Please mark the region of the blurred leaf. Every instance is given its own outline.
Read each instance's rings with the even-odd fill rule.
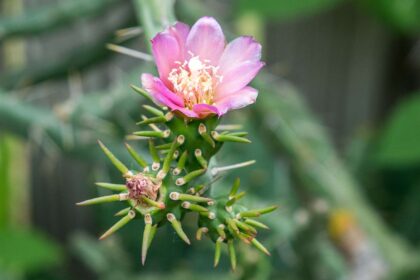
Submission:
[[[380,17],[386,22],[392,26],[402,31],[413,32],[420,31],[420,0],[371,0],[367,1],[359,1],[366,6]]]
[[[111,274],[116,280],[115,275],[120,274],[124,275],[124,278],[127,279],[130,272],[131,261],[121,246],[120,240],[115,236],[104,241],[100,241],[96,238],[93,238],[85,233],[77,232],[71,236],[71,245],[73,250],[77,257],[83,261],[88,268],[100,276],[100,279],[104,279],[107,275],[112,280]]]
[[[279,20],[292,18],[309,15],[325,10],[334,6],[343,0],[277,0],[262,0],[258,1],[252,0],[238,0],[238,7],[240,12],[256,12],[267,18]]]
[[[6,137],[2,134],[0,137],[0,167],[1,165],[0,172],[0,228],[3,228],[7,224],[8,214],[8,208],[9,204],[7,202],[9,186],[9,177],[10,157],[10,153],[9,148],[6,141]]]
[[[61,251],[57,245],[39,233],[31,231],[15,230],[2,230],[0,233],[0,267],[7,270],[23,272],[34,271],[58,264],[62,258]]]
[[[399,104],[386,125],[379,143],[378,149],[375,155],[375,159],[378,164],[384,166],[397,166],[417,164],[420,163],[420,94],[406,100]]]

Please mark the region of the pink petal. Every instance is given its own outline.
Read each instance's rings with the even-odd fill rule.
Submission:
[[[178,108],[174,110],[177,111],[181,113],[183,115],[189,118],[197,118],[199,117],[197,113],[187,108]]]
[[[255,89],[251,87],[246,87],[234,93],[215,101],[215,104],[219,111],[219,116],[224,114],[228,111],[234,109],[239,109],[251,104],[255,102],[258,95],[258,91]]]
[[[187,54],[186,47],[186,42],[188,34],[189,34],[190,28],[188,25],[180,22],[178,22],[173,25],[169,27],[168,27],[167,31],[177,40],[181,53],[182,58],[181,58],[180,62],[183,62],[185,59],[185,55]]]
[[[232,66],[228,72],[224,73],[222,82],[218,86],[216,90],[216,98],[224,98],[222,97],[238,91],[243,88],[256,76],[259,71],[265,64],[260,61],[246,61],[242,63]]]
[[[171,85],[167,78],[170,72],[173,68],[177,67],[176,61],[183,61],[184,57],[179,44],[176,38],[168,32],[166,31],[160,33],[154,37],[151,41],[152,45],[152,52],[158,69],[159,75],[162,81],[164,81],[167,86]]]
[[[222,75],[227,72],[233,67],[246,61],[259,61],[261,58],[261,45],[252,37],[248,36],[244,36],[236,39],[229,43],[223,53],[219,62],[219,73]]]
[[[193,25],[187,39],[186,46],[187,44],[187,50],[193,53],[194,57],[198,55],[201,59],[205,60],[209,60],[213,65],[217,64],[223,52],[225,44],[225,38],[222,30],[219,24],[214,18],[210,17],[202,17]]]
[[[193,110],[200,118],[205,117],[211,114],[219,114],[219,111],[217,107],[211,105],[205,104],[197,104],[193,106]]]
[[[167,106],[174,110],[184,106],[183,99],[178,96],[167,88],[163,82],[158,78],[154,77],[149,74],[143,74],[141,77],[143,87],[145,88],[160,105]]]

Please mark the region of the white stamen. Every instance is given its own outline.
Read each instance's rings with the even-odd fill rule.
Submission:
[[[219,67],[212,66],[209,60],[201,60],[199,56],[195,56],[190,52],[191,57],[189,60],[182,63],[178,61],[174,63],[180,66],[172,69],[169,74],[168,79],[172,84],[174,92],[178,95],[183,98],[185,106],[191,109],[195,104],[213,104],[213,101],[216,87],[221,82],[223,77],[217,74]]]

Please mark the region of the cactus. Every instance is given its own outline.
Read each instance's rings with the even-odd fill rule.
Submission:
[[[245,243],[254,245],[260,251],[268,255],[268,251],[256,238],[258,228],[269,229],[266,225],[253,219],[276,210],[276,206],[260,209],[249,210],[244,206],[239,204],[240,199],[244,196],[245,192],[238,192],[240,184],[239,179],[235,180],[229,193],[221,196],[211,197],[205,183],[200,185],[196,182],[207,173],[217,172],[217,167],[209,168],[209,162],[225,142],[245,143],[249,141],[242,134],[218,130],[219,119],[215,117],[186,120],[170,112],[164,112],[165,108],[159,108],[145,105],[145,110],[151,113],[151,118],[144,117],[140,124],[154,129],[137,131],[132,134],[148,137],[149,141],[149,148],[152,162],[148,162],[130,146],[126,144],[127,151],[138,165],[138,170],[131,170],[117,158],[113,154],[103,143],[99,141],[100,147],[112,163],[121,172],[126,184],[97,183],[97,186],[115,192],[115,194],[94,198],[78,203],[82,206],[119,201],[127,202],[128,206],[120,211],[115,215],[123,217],[99,238],[104,239],[132,221],[142,219],[145,223],[142,246],[142,263],[144,264],[147,253],[157,228],[169,223],[182,240],[190,245],[190,241],[183,229],[182,220],[186,213],[191,212],[198,214],[198,227],[196,237],[199,241],[206,234],[215,244],[215,265],[219,263],[221,245],[226,242],[233,270],[236,266],[236,259],[234,245],[234,240],[240,240]]]
[[[147,161],[130,146],[126,144],[127,151],[138,165],[138,170],[131,170],[122,162],[99,140],[100,147],[125,180],[125,184],[97,183],[97,186],[114,191],[115,194],[94,198],[78,203],[79,206],[122,201],[129,205],[115,214],[122,217],[99,238],[106,238],[133,220],[142,219],[145,225],[143,235],[141,259],[143,265],[157,228],[169,223],[182,241],[190,245],[190,240],[183,229],[182,221],[186,213],[191,212],[198,214],[198,226],[196,237],[200,240],[206,234],[215,244],[214,266],[219,263],[222,244],[227,244],[232,270],[236,269],[235,239],[250,244],[265,254],[270,255],[269,251],[256,239],[258,228],[268,229],[266,225],[253,219],[276,210],[277,205],[261,209],[249,209],[240,203],[246,192],[239,192],[240,180],[235,180],[228,195],[212,196],[209,190],[215,178],[222,172],[250,165],[255,161],[250,161],[223,167],[210,167],[210,161],[218,152],[225,142],[244,144],[251,144],[246,132],[232,132],[232,126],[219,126],[221,116],[230,110],[241,108],[254,102],[258,93],[255,89],[246,86],[264,64],[260,59],[261,46],[251,37],[241,37],[224,47],[224,36],[219,25],[213,18],[203,17],[191,28],[189,45],[181,39],[190,28],[182,23],[177,23],[155,36],[152,41],[152,49],[160,74],[160,79],[148,74],[142,74],[143,88],[132,86],[133,90],[158,106],[143,105],[148,115],[142,115],[142,120],[136,123],[144,129],[132,133],[135,138],[148,139],[151,162]],[[212,42],[215,46],[201,46],[202,41]],[[217,57],[219,64],[210,62]],[[239,71],[243,77],[232,75]],[[245,53],[238,56],[238,51]]]

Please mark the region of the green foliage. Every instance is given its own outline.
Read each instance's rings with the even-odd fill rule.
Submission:
[[[359,1],[366,6],[375,13],[386,22],[395,28],[402,31],[409,32],[415,32],[420,30],[420,0],[371,0],[367,1]]]
[[[9,176],[10,156],[10,152],[9,148],[7,144],[7,139],[4,135],[0,135],[0,167],[1,165],[0,172],[0,228],[2,228],[6,225],[8,216],[8,209],[9,205],[7,200],[8,196],[9,182]]]
[[[95,16],[111,5],[116,3],[118,0],[92,0],[88,1],[80,0],[74,0],[70,1],[64,1],[54,5],[46,5],[30,11],[25,11],[25,13],[20,16],[9,17],[5,16],[0,18],[0,39],[4,39],[10,36],[31,35],[56,28],[83,17]]]
[[[59,264],[62,259],[62,255],[58,246],[50,240],[49,240],[44,236],[37,232],[20,230],[0,230],[0,268],[1,268],[7,271],[16,272],[30,272],[53,266]]]
[[[262,0],[258,1],[252,0],[238,0],[238,7],[240,12],[256,12],[267,18],[279,20],[294,18],[302,16],[305,16],[319,12],[332,7],[343,1],[341,0],[298,0],[300,1],[292,0]]]
[[[404,101],[397,107],[384,129],[383,133],[380,138],[377,152],[375,154],[375,160],[379,165],[392,167],[412,165],[420,163],[420,131],[419,127],[420,121],[420,95],[416,95]]]

